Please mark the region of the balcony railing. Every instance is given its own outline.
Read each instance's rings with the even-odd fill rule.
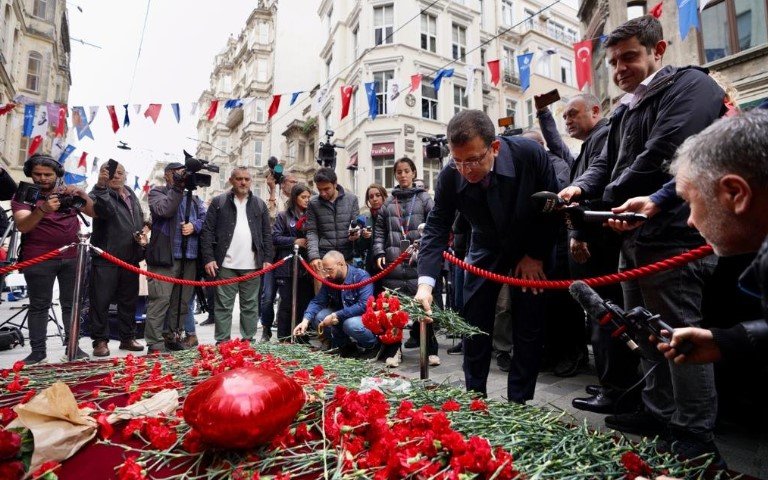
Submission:
[[[503,78],[504,82],[510,84],[514,85],[519,86],[521,85],[520,80],[518,77],[511,73],[505,72]]]
[[[553,28],[548,25],[529,20],[520,25],[520,33],[523,34],[529,31],[533,30],[548,36],[563,43],[571,44],[577,41],[574,35],[568,32]]]

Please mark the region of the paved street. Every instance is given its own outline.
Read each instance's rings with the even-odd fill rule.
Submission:
[[[735,424],[725,424],[718,427],[716,441],[731,469],[761,478],[768,478],[768,429],[765,425],[752,427],[752,432]],[[603,415],[588,413],[572,408],[571,399],[584,395],[584,386],[597,383],[594,374],[586,373],[570,378],[560,378],[544,371],[539,376],[534,400],[529,404],[541,407],[564,410],[574,417],[574,422],[581,422],[585,418],[592,427],[604,430]],[[445,382],[463,387],[463,374],[461,370],[462,355],[446,355],[445,350],[453,345],[454,340],[439,336],[441,365],[430,369],[430,379],[439,383]],[[403,363],[394,371],[411,378],[419,378],[418,349],[404,349]],[[503,401],[506,392],[506,375],[493,364],[489,381],[489,397]],[[0,351],[0,368],[7,368],[30,353],[28,344],[25,348],[17,348],[7,351]],[[57,337],[48,339],[48,362],[58,362],[64,355],[65,351],[61,341]],[[9,310],[27,301],[5,302],[0,306],[0,322],[19,310]],[[200,341],[204,343],[213,343],[213,326],[198,326],[197,330]],[[108,344],[113,355],[124,356],[131,352],[117,350],[118,342],[112,341]],[[238,309],[236,305],[232,336],[238,336]],[[89,355],[92,351],[89,339],[81,339],[80,345]],[[56,335],[56,328],[49,322],[49,334]],[[205,315],[197,315],[198,323],[205,319]]]

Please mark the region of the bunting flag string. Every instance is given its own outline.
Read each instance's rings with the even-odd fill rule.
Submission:
[[[293,106],[296,101],[298,97],[302,92],[300,91],[298,92],[293,92],[289,106]]]
[[[71,145],[67,145],[63,152],[61,154],[58,160],[59,163],[63,165],[66,161],[67,159],[75,149],[75,146]]]
[[[279,108],[280,103],[281,95],[273,95],[272,100],[268,109],[268,119],[271,119],[277,112]]]
[[[658,19],[661,17],[663,8],[663,1],[659,1],[659,3],[654,6],[649,10],[649,14]]]
[[[177,122],[177,124],[180,123],[180,110],[179,103],[172,103],[171,106],[175,118]]]
[[[96,157],[94,157],[92,164],[91,173],[93,174],[98,172],[98,158]]]
[[[415,74],[411,76],[411,88],[409,93],[412,93],[420,88],[422,78],[422,74],[418,73],[420,74]]]
[[[28,152],[28,156],[32,156],[37,150],[41,144],[43,139],[42,135],[37,135],[32,138],[32,140],[29,146]]]
[[[387,105],[386,110],[388,115],[396,115],[398,111],[398,104],[397,100],[401,97],[404,87],[401,81],[397,79],[391,79],[387,81],[386,97]]]
[[[0,116],[4,115],[14,110],[14,109],[16,105],[13,103],[8,103],[0,107]]]
[[[32,104],[25,105],[24,117],[24,121],[22,133],[22,137],[31,137],[34,126],[35,114],[36,109],[36,105]]]
[[[58,117],[55,134],[55,138],[62,138],[65,136],[66,124],[66,118],[67,110],[65,106],[61,105],[58,109]]]
[[[697,0],[677,0],[678,12],[679,33],[682,40],[685,40],[691,28],[699,30],[699,13],[697,7]]]
[[[592,83],[592,57],[593,39],[588,39],[573,45],[576,62],[576,72],[577,86],[579,90],[583,90],[584,86]]]
[[[350,102],[352,96],[353,90],[353,86],[349,85],[341,85],[340,89],[341,95],[341,110],[340,119],[343,120],[347,116],[349,112]]]
[[[465,67],[465,72],[467,79],[467,83],[464,94],[464,97],[470,97],[474,91],[475,85],[475,72],[478,68],[474,65],[468,64]]]
[[[140,189],[139,178],[140,177],[136,175],[135,178],[135,182],[133,188],[134,191]]]
[[[84,107],[78,106],[73,108],[73,123],[77,132],[78,140],[81,140],[85,137],[89,137],[92,139],[94,139],[93,135],[91,131],[85,111]]]

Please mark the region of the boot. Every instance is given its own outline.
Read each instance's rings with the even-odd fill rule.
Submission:
[[[198,338],[196,334],[187,334],[182,342],[184,346],[188,349],[193,348],[198,346],[199,342],[198,343]]]

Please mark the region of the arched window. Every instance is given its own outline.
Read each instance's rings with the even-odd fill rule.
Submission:
[[[40,87],[40,81],[42,69],[42,55],[37,52],[30,52],[28,59],[28,67],[27,72],[26,89],[38,92]]]

